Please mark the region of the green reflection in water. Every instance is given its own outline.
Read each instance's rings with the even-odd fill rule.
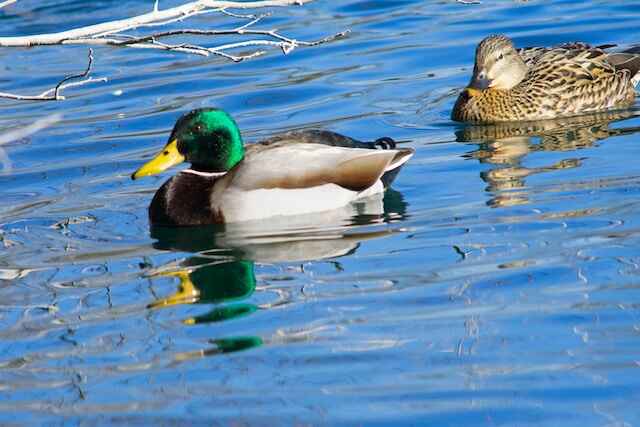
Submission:
[[[183,320],[184,325],[193,325],[227,321],[249,315],[259,309],[256,305],[247,303],[226,304],[232,301],[245,299],[251,296],[255,290],[256,282],[254,271],[254,263],[250,261],[215,261],[202,257],[192,257],[182,263],[182,269],[165,273],[159,273],[160,276],[170,276],[177,277],[180,281],[177,292],[168,297],[154,301],[148,307],[154,309],[182,304],[216,304],[215,308],[209,312]],[[262,338],[255,336],[243,336],[214,339],[209,341],[217,347],[196,352],[179,353],[175,358],[184,359],[222,353],[227,353],[257,347],[263,344]]]
[[[263,341],[260,337],[250,336],[241,336],[235,337],[212,340],[212,343],[216,345],[216,348],[208,351],[223,353],[226,353],[240,351],[258,347],[262,345]]]
[[[171,296],[154,301],[147,307],[157,309],[183,304],[209,304],[215,306],[208,312],[182,320],[185,325],[198,325],[228,321],[251,315],[260,309],[256,305],[240,301],[250,297],[257,288],[253,262],[286,262],[337,258],[355,252],[362,241],[390,236],[394,229],[369,228],[382,222],[391,223],[401,221],[406,217],[407,205],[401,193],[389,189],[383,197],[366,199],[351,206],[349,210],[331,218],[330,227],[325,228],[306,215],[307,224],[294,222],[292,226],[285,222],[285,228],[278,228],[272,223],[250,224],[243,228],[226,225],[175,228],[169,227],[152,227],[151,236],[155,239],[154,248],[169,251],[191,252],[197,254],[179,263],[169,263],[156,269],[152,276],[174,277],[179,279],[178,290]],[[238,336],[211,339],[212,348],[176,354],[176,361],[254,348],[264,344],[263,338],[255,336]],[[357,231],[354,227],[363,226]]]
[[[253,261],[225,261],[212,263],[210,259],[198,257],[192,257],[183,263],[184,268],[180,270],[158,274],[165,276],[173,276],[179,278],[178,291],[172,295],[149,304],[149,308],[158,308],[181,304],[219,304],[247,298],[254,292],[256,284]],[[213,322],[218,322],[250,314],[257,310],[256,306],[249,304],[235,304],[230,306],[216,307],[209,313],[184,320],[185,324],[195,324]]]

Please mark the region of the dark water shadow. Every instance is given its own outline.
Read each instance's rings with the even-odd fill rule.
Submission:
[[[480,177],[487,184],[486,191],[492,196],[486,203],[492,207],[501,207],[525,204],[529,203],[529,196],[526,187],[526,178],[536,174],[580,167],[585,157],[571,156],[544,166],[534,167],[526,167],[523,163],[528,155],[538,152],[574,152],[578,150],[592,147],[599,141],[614,136],[634,134],[640,131],[640,126],[633,126],[610,128],[611,123],[624,121],[639,116],[639,111],[626,110],[608,112],[544,121],[506,123],[490,125],[470,125],[456,131],[456,141],[477,144],[478,148],[464,155],[470,159],[476,159],[481,163],[493,165],[489,170],[481,172]]]

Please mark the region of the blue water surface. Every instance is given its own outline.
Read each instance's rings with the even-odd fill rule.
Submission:
[[[0,146],[0,423],[4,425],[222,425],[327,424],[474,426],[519,425],[640,426],[640,312],[640,168],[638,109],[523,127],[465,127],[448,119],[454,100],[470,76],[475,45],[489,33],[506,33],[520,46],[580,41],[627,46],[640,41],[640,7],[631,1],[527,0],[483,0],[478,5],[452,1],[315,0],[302,6],[277,8],[255,28],[273,29],[301,40],[315,40],[349,28],[348,37],[315,47],[300,47],[285,56],[279,49],[241,63],[154,50],[94,47],[94,77],[108,80],[66,90],[65,102],[0,101],[0,135],[53,114],[63,114],[58,122],[30,136]],[[146,209],[156,188],[177,170],[134,182],[128,176],[164,144],[175,120],[187,110],[206,106],[222,107],[235,117],[248,143],[289,129],[322,128],[369,140],[388,135],[417,151],[383,199],[371,200],[338,212],[291,221],[215,229],[150,231]],[[148,12],[153,1],[19,1],[0,10],[0,36],[23,35],[59,31]],[[1,49],[0,92],[39,93],[86,66],[86,45]],[[246,21],[213,13],[167,27],[229,28]],[[212,40],[185,38],[188,42],[216,43]],[[163,9],[181,1],[160,1]]]

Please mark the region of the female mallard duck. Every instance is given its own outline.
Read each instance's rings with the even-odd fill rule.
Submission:
[[[244,146],[238,126],[230,116],[222,110],[208,108],[194,110],[180,118],[175,125],[168,142],[158,155],[135,172],[132,179],[155,174],[184,161],[191,162],[191,169],[184,170],[164,183],[156,193],[148,209],[151,225],[199,225],[263,219],[270,216],[303,214],[339,208],[359,198],[382,192],[413,153],[411,148],[395,149],[395,142],[389,138],[382,138],[374,142],[362,142],[331,132],[314,130],[289,132],[259,143]]]
[[[549,119],[615,108],[624,108],[632,105],[635,97],[634,87],[640,79],[640,49],[636,47],[620,53],[608,53],[604,50],[614,45],[592,47],[583,43],[566,44],[551,48],[526,48],[516,50],[511,40],[503,35],[494,35],[484,39],[476,49],[474,70],[469,86],[459,95],[452,112],[452,120],[477,123]]]

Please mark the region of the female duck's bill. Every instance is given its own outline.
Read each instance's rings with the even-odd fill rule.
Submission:
[[[516,49],[510,39],[502,35],[494,35],[484,39],[476,49],[474,69],[469,85],[459,96],[452,111],[452,120],[476,123],[490,123],[513,121],[539,120],[628,107],[633,104],[635,93],[634,87],[640,78],[640,49],[636,47],[623,52],[613,53],[604,52],[610,45],[592,47],[584,43],[569,43],[550,48],[539,47]]]
[[[149,208],[150,222],[154,225],[196,225],[245,221],[283,215],[295,215],[329,210],[341,207],[357,199],[383,191],[386,184],[390,183],[399,169],[414,153],[410,148],[395,149],[390,138],[381,139],[384,143],[359,141],[326,131],[303,131],[286,133],[256,144],[244,146],[238,126],[225,111],[214,109],[198,109],[182,116],[175,125],[168,142],[158,155],[131,175],[133,179],[156,174],[184,161],[191,163],[191,168],[169,179],[156,193]]]

